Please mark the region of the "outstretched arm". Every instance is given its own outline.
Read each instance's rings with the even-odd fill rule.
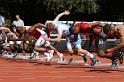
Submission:
[[[63,13],[58,14],[54,20],[58,21],[61,17],[65,15],[69,15],[70,13],[70,12],[66,10],[67,11],[61,12]]]
[[[97,26],[101,26],[102,27],[106,25],[104,23],[96,22],[91,24],[92,27]]]

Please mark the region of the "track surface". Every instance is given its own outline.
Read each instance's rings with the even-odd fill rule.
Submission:
[[[39,63],[34,62],[25,60],[14,60],[10,59],[0,58],[0,82],[124,82],[124,69],[123,67],[118,69],[114,69],[109,66],[97,66],[93,67],[89,66],[85,66],[81,63],[68,65],[61,65],[54,63],[49,63],[51,64],[45,63],[43,63],[39,62]],[[99,59],[103,61],[101,62],[106,64],[111,62],[110,61],[105,59]],[[79,57],[75,56],[75,58],[80,59]],[[123,66],[124,66],[124,65],[120,65]],[[66,58],[68,58],[67,56]]]

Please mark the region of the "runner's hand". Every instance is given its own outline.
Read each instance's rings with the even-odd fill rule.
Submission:
[[[48,38],[45,38],[46,41],[50,41],[52,39]]]
[[[13,28],[13,31],[16,32],[16,28]]]
[[[108,54],[109,53],[114,51],[114,49],[112,47],[111,49],[107,49]]]
[[[65,16],[66,15],[69,15],[71,13],[67,10],[63,12]]]

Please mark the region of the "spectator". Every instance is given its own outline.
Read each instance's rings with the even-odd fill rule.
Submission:
[[[0,27],[3,26],[4,22],[5,24],[4,18],[1,14],[0,17]]]
[[[20,16],[18,15],[16,15],[16,19],[17,20],[13,21],[13,25],[15,25],[17,27],[23,27],[24,25],[24,21],[20,19]]]

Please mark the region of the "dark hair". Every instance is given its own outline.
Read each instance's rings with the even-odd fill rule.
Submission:
[[[13,29],[17,27],[14,25],[12,25],[9,27],[10,31],[14,32]]]
[[[94,30],[95,28],[99,28],[102,29],[102,27],[100,26],[93,26],[89,29],[89,33],[93,34],[92,33],[94,34],[95,33]],[[102,30],[101,29],[101,31],[102,31]]]
[[[103,27],[103,31],[106,35],[108,32],[112,27],[108,24],[107,24]]]

